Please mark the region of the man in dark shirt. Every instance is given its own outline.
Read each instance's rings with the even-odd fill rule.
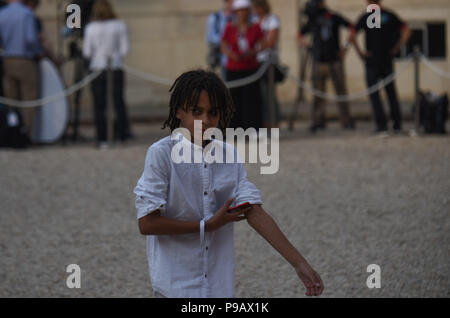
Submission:
[[[1,53],[0,56],[0,96],[2,96],[4,95],[3,90],[3,61]],[[0,0],[0,9],[4,6],[6,5],[6,1],[2,0]]]
[[[359,19],[355,27],[356,31],[355,35],[352,40],[361,59],[365,61],[366,71],[366,79],[368,87],[375,85],[379,80],[387,77],[394,71],[393,62],[394,56],[398,54],[401,48],[408,40],[411,34],[409,27],[394,13],[380,6],[381,14],[380,28],[370,27],[368,21],[372,13],[364,13]],[[385,88],[389,101],[391,118],[393,122],[393,128],[395,132],[400,132],[402,128],[402,117],[394,82],[388,84]],[[374,114],[376,125],[376,132],[385,134],[387,130],[387,120],[378,91],[370,95],[370,99]],[[359,46],[355,38],[357,32],[365,30],[366,40],[366,51],[363,51]],[[381,0],[368,0],[368,4],[381,6]]]
[[[340,43],[340,29],[343,27],[353,30],[352,24],[344,18],[338,14],[330,12],[325,6],[325,0],[312,0],[309,4],[313,10],[309,15],[309,19],[306,25],[301,28],[299,35],[301,45],[306,46],[303,36],[308,33],[312,34],[313,41],[312,46],[313,67],[312,74],[312,79],[314,88],[321,91],[325,91],[327,78],[331,76],[337,95],[343,95],[347,94],[343,64],[343,59],[347,50],[347,46],[342,49]],[[311,131],[314,132],[318,129],[325,127],[325,111],[324,100],[316,96],[314,100],[312,116],[312,122]],[[338,102],[341,124],[343,128],[354,128],[354,123],[349,113],[349,106],[347,102]]]

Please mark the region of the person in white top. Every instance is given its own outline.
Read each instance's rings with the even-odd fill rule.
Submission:
[[[90,71],[103,70],[100,76],[93,80],[91,87],[94,101],[94,113],[96,125],[98,147],[105,147],[107,139],[107,128],[105,115],[107,96],[107,71],[109,65],[113,71],[113,96],[116,115],[116,120],[114,134],[114,139],[120,139],[122,142],[132,137],[125,104],[124,99],[124,74],[122,69],[124,57],[128,54],[130,48],[126,24],[117,18],[112,6],[107,0],[96,0],[93,6],[91,22],[86,25],[83,42],[83,56],[90,61],[89,65]]]
[[[323,284],[320,277],[291,243],[287,240],[274,221],[263,209],[260,191],[248,179],[243,163],[236,163],[237,152],[234,147],[217,139],[200,140],[194,133],[194,121],[201,121],[202,134],[212,127],[225,131],[231,119],[234,108],[230,93],[220,78],[214,72],[199,70],[185,72],[175,82],[171,89],[170,114],[163,128],[169,127],[173,134],[151,145],[147,152],[143,174],[135,186],[137,216],[140,233],[147,236],[147,253],[152,287],[157,297],[185,298],[190,297],[208,297],[221,298],[234,296],[234,256],[233,223],[244,220],[274,247],[295,269],[299,277],[306,287],[308,296],[319,296],[323,290]],[[223,149],[224,158],[233,158],[232,163],[226,159],[224,163],[211,160],[213,148],[215,155]],[[174,154],[180,153],[180,145],[188,155],[188,162],[174,161]],[[247,202],[250,206],[229,212],[230,206],[237,206]],[[192,161],[196,157],[201,160]]]
[[[263,49],[257,56],[258,61],[263,65],[266,62],[272,61],[274,63],[278,63],[279,57],[278,47],[280,31],[280,22],[277,16],[271,13],[271,6],[267,0],[253,0],[252,4],[253,8],[253,11],[264,34]],[[269,89],[268,78],[268,74],[267,72],[260,82],[261,92],[263,99],[262,107],[263,113],[263,119],[264,127],[267,128],[277,127],[279,122],[281,119],[279,104],[276,93],[276,88],[273,92],[274,100],[274,118],[271,120],[269,113],[269,98],[268,93]]]

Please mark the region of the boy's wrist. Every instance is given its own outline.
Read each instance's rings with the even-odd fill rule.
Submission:
[[[205,224],[205,232],[209,232],[213,231],[213,227],[212,220],[210,219],[206,221]]]
[[[293,265],[293,266],[296,270],[302,267],[306,264],[308,264],[306,260],[306,259],[301,256],[299,256],[292,265]]]

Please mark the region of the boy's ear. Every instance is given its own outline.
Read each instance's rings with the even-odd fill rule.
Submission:
[[[180,120],[182,119],[182,115],[180,107],[176,112],[176,118]]]

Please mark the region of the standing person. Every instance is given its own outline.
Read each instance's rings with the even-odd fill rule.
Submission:
[[[0,96],[4,96],[3,87],[3,58],[1,54],[0,55]],[[2,0],[0,0],[0,11],[2,7],[6,5],[6,2]],[[0,46],[1,48],[1,44],[0,42]]]
[[[4,91],[5,97],[17,100],[35,100],[39,98],[40,94],[38,61],[43,53],[36,26],[36,19],[33,13],[29,8],[25,6],[21,0],[9,0],[7,5],[0,10],[0,45],[3,49],[4,64],[3,67]],[[30,139],[33,130],[34,112],[34,108],[25,108],[20,110],[27,133]]]
[[[326,81],[330,76],[331,78],[337,95],[347,95],[347,89],[343,61],[347,51],[348,45],[341,49],[340,36],[340,31],[343,26],[352,31],[353,27],[351,23],[339,14],[332,12],[326,8],[325,0],[311,0],[308,4],[308,23],[302,27],[299,34],[300,45],[307,46],[303,36],[308,33],[311,33],[313,37],[312,52],[313,63],[312,74],[312,80],[314,89],[326,92]],[[315,133],[319,129],[323,129],[326,127],[325,110],[325,102],[322,98],[315,96],[313,106],[311,132]],[[342,128],[347,129],[353,129],[355,124],[350,114],[348,102],[338,102],[339,115]]]
[[[148,260],[152,287],[156,297],[186,298],[195,297],[212,297],[229,298],[234,296],[234,254],[233,223],[244,220],[275,248],[293,267],[306,288],[306,296],[319,296],[323,290],[323,284],[319,276],[300,253],[287,239],[269,214],[261,207],[262,203],[260,192],[248,179],[244,165],[236,160],[237,152],[236,148],[218,139],[200,140],[194,133],[194,121],[200,121],[203,131],[216,128],[224,132],[233,113],[233,101],[227,88],[215,73],[197,70],[184,73],[176,79],[171,89],[170,114],[163,128],[169,127],[172,134],[151,145],[147,152],[144,171],[135,188],[138,224],[141,235],[146,235]],[[172,155],[181,144],[190,149],[189,162],[175,163]],[[235,158],[230,162],[207,162],[214,148],[216,153],[224,151],[224,158]],[[246,208],[229,211],[231,204],[235,207],[246,202],[250,203]],[[191,161],[196,157],[201,159],[201,164]]]
[[[279,55],[278,48],[280,29],[280,22],[277,16],[271,13],[271,6],[267,0],[253,0],[253,10],[257,18],[259,24],[264,34],[263,50],[257,55],[258,62],[262,64],[270,61],[275,64],[278,64],[279,60]],[[260,82],[261,87],[262,103],[263,107],[262,111],[263,117],[263,123],[265,128],[272,128],[272,126],[277,126],[281,118],[278,100],[276,94],[275,86],[272,93],[274,97],[274,122],[271,122],[269,106],[270,108],[269,99],[269,82],[268,73],[268,71]]]
[[[236,22],[230,23],[226,26],[222,40],[222,52],[227,56],[226,73],[227,82],[244,78],[252,75],[258,70],[259,66],[256,56],[260,52],[260,48],[264,35],[259,25],[252,23],[250,13],[251,5],[249,0],[234,0],[233,5],[233,10],[236,17]],[[231,89],[231,93],[236,109],[236,111],[232,120],[230,126],[234,128],[241,127],[245,129],[252,127],[258,129],[262,127],[262,104],[259,81],[255,81],[247,85]]]
[[[130,138],[131,136],[126,106],[124,100],[124,73],[122,69],[123,63],[123,58],[129,53],[129,41],[126,26],[124,22],[118,19],[110,3],[106,0],[96,0],[93,6],[91,22],[86,26],[83,43],[83,56],[91,61],[89,67],[91,71],[102,70],[100,76],[93,80],[91,87],[94,100],[94,112],[97,135],[97,143],[100,148],[104,148],[108,147],[107,140],[107,125],[105,113],[107,105],[107,76],[108,60],[111,60],[111,67],[113,71],[113,95],[116,118],[114,138],[118,138],[123,142]]]
[[[412,34],[407,24],[400,19],[394,12],[381,7],[381,28],[369,28],[367,21],[371,13],[363,13],[356,24],[356,32],[365,30],[366,52],[359,47],[355,34],[352,39],[358,54],[365,63],[366,69],[366,79],[368,88],[374,85],[380,80],[388,76],[394,72],[393,59],[399,52],[402,46],[406,44]],[[394,81],[385,87],[389,102],[391,118],[393,122],[393,128],[395,133],[401,132],[402,128],[402,116]],[[376,127],[376,133],[386,136],[387,130],[387,120],[380,97],[379,92],[377,91],[370,95],[370,99],[373,110]],[[368,4],[380,6],[381,0],[368,0]]]
[[[212,14],[208,17],[206,29],[206,39],[208,46],[209,50],[207,60],[208,67],[213,70],[220,66],[221,70],[221,74],[225,81],[226,74],[225,69],[227,59],[226,61],[226,56],[222,54],[221,49],[221,44],[223,33],[227,24],[233,21],[233,15],[232,6],[233,0],[224,0],[224,7],[220,10]]]
[[[41,46],[43,50],[43,56],[49,58],[58,68],[61,64],[60,59],[54,54],[51,43],[45,33],[41,19],[35,14],[36,23],[36,27],[38,34]],[[24,5],[28,6],[34,13],[40,5],[40,0],[24,0]]]

